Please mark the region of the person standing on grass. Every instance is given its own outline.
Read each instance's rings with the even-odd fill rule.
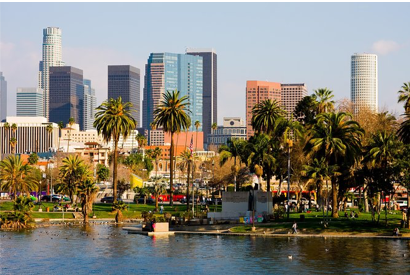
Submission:
[[[164,208],[162,204],[160,207],[160,214],[164,214],[163,213]]]

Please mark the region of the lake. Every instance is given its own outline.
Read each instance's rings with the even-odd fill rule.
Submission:
[[[119,227],[98,224],[89,226],[88,228],[55,226],[19,232],[0,232],[0,274],[159,274],[177,274],[181,273],[192,274],[285,274],[383,274],[410,274],[410,240],[391,240],[351,238],[272,238],[225,236],[187,235],[179,235],[163,237],[151,237],[140,235],[128,234]],[[292,254],[292,259],[287,258]]]

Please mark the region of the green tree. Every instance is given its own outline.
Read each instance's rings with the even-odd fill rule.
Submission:
[[[136,126],[136,122],[131,115],[130,109],[133,105],[128,102],[123,104],[121,97],[117,99],[109,99],[108,101],[104,101],[100,106],[96,108],[97,112],[95,116],[95,120],[93,125],[102,136],[105,142],[108,142],[112,139],[114,143],[113,166],[113,189],[114,203],[117,199],[117,185],[118,153],[118,144],[121,134],[124,140],[129,136],[131,132]]]
[[[121,223],[123,220],[123,216],[122,211],[125,211],[128,207],[129,206],[122,201],[115,201],[113,205],[113,210],[117,210],[115,211],[117,212],[115,218],[116,223]]]
[[[314,90],[314,94],[312,95],[313,99],[317,102],[317,111],[319,114],[322,113],[332,112],[334,109],[334,103],[335,103],[332,99],[334,96],[332,91],[326,88],[320,88],[316,90]]]
[[[181,168],[185,171],[186,168],[187,172],[187,182],[186,193],[187,205],[187,209],[189,212],[190,206],[190,179],[191,169],[193,165],[193,156],[189,150],[184,150],[180,155],[181,160],[179,164]]]
[[[58,148],[57,152],[58,151],[60,150],[60,146],[61,136],[62,135],[61,131],[64,127],[64,125],[63,121],[59,121],[61,122],[58,122],[59,134],[58,144]]]
[[[92,179],[89,178],[84,181],[81,181],[78,186],[78,192],[80,199],[82,208],[82,212],[85,224],[89,222],[89,215],[92,211],[92,208],[93,202],[97,194],[99,189],[95,184]]]
[[[2,161],[0,161],[0,177],[1,189],[6,190],[10,190],[10,192],[14,197],[15,201],[17,197],[17,193],[25,193],[28,197],[31,191],[36,191],[38,186],[38,182],[34,182],[26,179],[31,169],[28,165],[23,163],[19,156],[10,155]]]
[[[38,153],[31,153],[28,159],[28,161],[30,165],[34,165],[37,164],[37,163],[39,159],[38,155],[36,154]]]
[[[9,143],[11,147],[11,153],[14,154],[15,154],[15,149],[17,145],[17,139],[15,137],[11,137]]]
[[[96,170],[97,178],[100,181],[106,182],[104,181],[108,180],[110,171],[109,170],[105,165],[101,164],[97,164],[97,172]]]
[[[405,118],[403,122],[401,123],[397,133],[400,139],[403,143],[408,144],[410,143],[410,113],[406,113],[408,114],[404,114]]]
[[[220,166],[223,166],[229,159],[233,159],[234,163],[231,169],[234,176],[234,179],[235,191],[239,189],[239,186],[237,186],[236,177],[239,170],[241,161],[244,155],[245,145],[247,143],[242,140],[233,138],[228,140],[226,145],[222,145],[219,149],[219,156]]]
[[[155,211],[158,211],[158,203],[160,195],[165,194],[167,190],[166,191],[166,186],[163,184],[159,184],[157,182],[152,190],[152,194],[154,195],[155,199]]]
[[[138,147],[142,150],[143,154],[143,158],[144,156],[144,148],[147,144],[147,140],[145,136],[139,133],[138,133],[136,137],[136,139],[138,143]]]
[[[361,157],[361,137],[364,135],[364,131],[356,121],[350,120],[351,116],[343,112],[338,113],[322,113],[317,116],[317,123],[308,131],[307,140],[304,150],[307,155],[311,157],[320,159],[325,158],[327,166],[338,165],[340,161],[352,165]],[[332,209],[334,218],[338,218],[338,186],[336,177],[332,177]]]
[[[162,100],[154,112],[154,123],[156,128],[163,128],[164,132],[171,134],[170,157],[170,205],[173,206],[173,192],[174,148],[174,134],[183,130],[187,129],[190,124],[191,120],[188,114],[190,112],[188,108],[189,104],[187,95],[180,98],[178,90],[171,92],[167,91],[163,96]]]
[[[400,90],[398,92],[399,96],[398,101],[398,103],[404,102],[404,105],[405,113],[409,114],[410,112],[410,82],[406,82],[408,83],[404,83]]]
[[[317,105],[318,103],[313,96],[306,96],[299,101],[294,110],[293,115],[300,123],[306,126],[311,125],[315,123],[315,118],[317,114]]]
[[[252,109],[252,117],[251,124],[256,134],[260,133],[264,133],[271,136],[274,130],[276,123],[277,119],[285,115],[285,111],[280,107],[278,101],[269,99],[255,105]]]

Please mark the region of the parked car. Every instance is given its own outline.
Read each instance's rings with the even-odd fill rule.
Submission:
[[[407,204],[407,200],[397,200],[396,203],[399,207],[401,209],[407,209],[408,205]]]
[[[149,197],[147,198],[146,199],[146,204],[155,204],[155,200]],[[138,198],[137,202],[139,203],[137,204],[144,204],[144,198]]]
[[[309,203],[309,199],[307,198],[303,198],[305,197],[301,198],[301,204],[305,204],[308,205]],[[311,205],[314,206],[316,205],[316,201],[312,199],[311,200]]]
[[[114,201],[114,197],[110,196],[109,197],[105,197],[101,199],[101,202],[104,203],[113,203]],[[122,201],[122,200],[121,198],[117,198],[117,201]]]
[[[52,201],[53,202],[58,202],[62,199],[57,195],[53,195],[53,196],[48,195],[44,195],[41,197],[41,201],[50,202],[50,197]]]

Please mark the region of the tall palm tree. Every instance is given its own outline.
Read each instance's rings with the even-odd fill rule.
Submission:
[[[18,127],[17,127],[16,123],[14,123],[11,125],[11,129],[14,136],[15,136],[15,134],[17,130]]]
[[[217,130],[218,127],[216,122],[214,122],[213,124],[212,122],[211,129],[213,135],[214,135],[216,130]],[[213,145],[212,142],[211,145]],[[209,151],[209,148],[208,149]]]
[[[15,154],[15,150],[17,143],[17,139],[14,137],[10,138],[10,139],[9,143],[11,147],[11,153],[14,154]]]
[[[155,185],[152,191],[153,194],[155,199],[155,211],[158,211],[158,203],[160,195],[165,194],[166,192],[166,186],[163,184],[155,184]]]
[[[186,191],[187,207],[187,211],[189,211],[190,207],[190,179],[191,169],[193,162],[193,156],[189,150],[184,150],[180,155],[181,160],[179,164],[184,170],[187,169],[187,186]]]
[[[170,133],[171,137],[170,154],[170,205],[173,206],[173,179],[174,157],[174,134],[182,130],[187,129],[189,124],[191,120],[188,114],[190,111],[188,108],[189,104],[187,95],[180,98],[178,90],[173,92],[167,91],[163,96],[162,100],[154,112],[154,123],[157,128],[163,128],[164,132]]]
[[[30,171],[31,167],[23,163],[19,156],[10,155],[2,161],[0,161],[0,189],[6,190],[10,190],[10,193],[14,194],[14,200],[16,200],[18,192],[28,195],[30,194],[30,191],[36,191],[38,182],[36,182],[26,179],[26,177]]]
[[[317,116],[317,123],[309,130],[306,143],[304,150],[309,157],[325,158],[327,166],[336,165],[343,161],[344,163],[353,165],[361,156],[361,138],[364,134],[364,131],[356,121],[351,120],[351,115],[343,112],[337,113],[322,113]],[[332,203],[333,217],[338,218],[338,193],[337,189],[338,185],[335,176],[332,179]]]
[[[234,164],[231,169],[233,173],[234,177],[234,187],[235,193],[239,186],[237,186],[237,174],[239,171],[239,165],[241,162],[245,147],[245,143],[244,141],[239,139],[234,138],[227,141],[227,145],[223,145],[219,148],[220,160],[220,164],[221,166],[225,164],[228,160],[232,159],[234,160]]]
[[[198,134],[198,130],[201,125],[199,121],[198,120],[194,122],[196,123],[194,124],[196,129],[196,140],[195,151],[197,151]]]
[[[91,179],[87,179],[84,181],[80,182],[79,186],[78,187],[78,194],[80,195],[80,199],[82,208],[82,212],[84,220],[84,224],[89,222],[89,215],[92,211],[92,205],[95,198],[98,192],[99,188],[95,184],[95,182]]]
[[[313,99],[317,101],[318,106],[317,104],[318,113],[323,113],[330,112],[334,110],[334,105],[335,101],[332,100],[333,96],[334,98],[333,91],[326,88],[319,88],[321,89],[314,90]]]
[[[398,103],[403,102],[404,102],[404,105],[405,113],[410,113],[410,82],[406,82],[408,83],[403,83],[403,87],[402,85],[401,90],[398,91],[399,95]]]
[[[147,140],[145,136],[139,133],[138,133],[136,137],[137,143],[138,143],[138,147],[142,150],[143,154],[143,159],[144,157],[144,148],[147,144]]]
[[[117,199],[117,185],[118,151],[117,153],[119,139],[122,134],[124,140],[129,136],[131,132],[136,126],[136,122],[132,116],[130,109],[133,105],[129,102],[123,103],[121,96],[117,99],[109,99],[108,101],[104,101],[100,106],[96,108],[97,112],[95,116],[95,120],[93,125],[102,136],[105,142],[108,142],[112,139],[114,143],[113,170],[113,189],[114,203]]]
[[[256,134],[261,133],[265,133],[270,136],[271,136],[275,127],[276,120],[281,117],[285,116],[285,111],[280,107],[279,103],[275,100],[268,99],[261,102],[255,105],[252,109],[252,117],[251,124]]]
[[[397,132],[398,136],[399,136],[401,141],[403,141],[403,143],[409,144],[410,142],[410,113],[405,113],[404,115],[405,117],[404,121],[401,123],[399,128]]]
[[[61,131],[64,127],[64,125],[63,121],[61,121],[58,123],[59,133],[58,145],[58,149],[57,152],[60,148],[61,135]]]
[[[67,151],[68,154],[69,150],[69,145],[71,137],[71,132],[73,129],[72,130],[72,125],[75,124],[75,119],[72,117],[70,117],[68,121],[69,126],[68,135]]]
[[[51,135],[53,130],[53,126],[50,124],[48,124],[46,128],[46,130],[49,135],[49,140],[48,138],[49,144],[50,146],[52,142],[51,141]]]

